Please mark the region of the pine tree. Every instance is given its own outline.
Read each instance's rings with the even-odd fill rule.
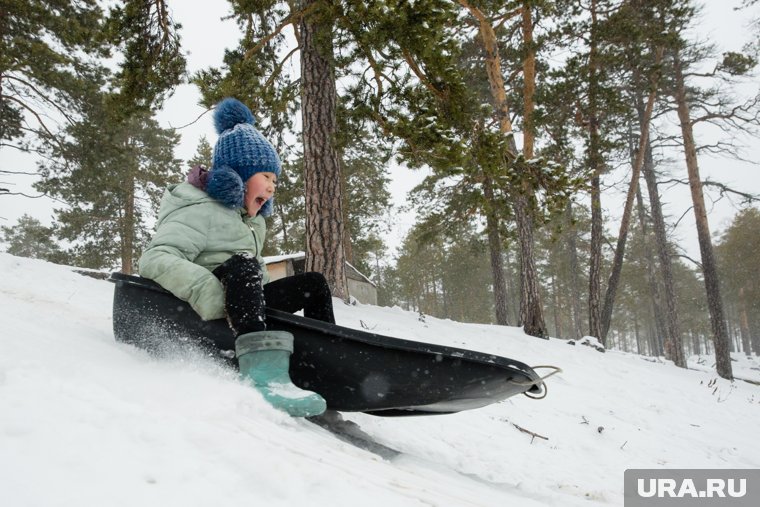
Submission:
[[[7,252],[12,255],[40,259],[56,263],[65,263],[68,258],[55,240],[55,228],[43,226],[40,221],[25,213],[14,226],[1,226],[2,239],[7,245]]]
[[[179,33],[180,26],[175,23],[171,17],[166,0],[122,0],[110,8],[106,34],[110,43],[118,48],[123,58],[111,83],[119,92],[110,96],[114,102],[113,106],[128,120],[134,113],[143,113],[159,109],[165,99],[181,81],[185,73],[186,61],[182,54]]]
[[[569,88],[572,92],[563,94],[575,104],[574,119],[577,126],[582,129],[585,146],[585,166],[590,184],[591,212],[591,228],[588,285],[588,333],[603,340],[603,317],[602,312],[603,298],[602,285],[604,258],[602,248],[604,241],[604,218],[602,214],[602,176],[607,171],[613,151],[619,147],[619,125],[621,117],[627,110],[617,82],[612,78],[619,69],[619,55],[611,50],[619,46],[621,34],[614,20],[617,13],[630,2],[614,2],[607,0],[593,0],[570,9],[579,18],[568,22],[567,28],[569,43],[577,47],[577,51],[569,58],[558,76],[562,83],[559,88]]]
[[[384,141],[375,124],[368,119],[365,115],[350,108],[350,97],[339,97],[337,140],[337,147],[342,166],[342,193],[344,200],[343,207],[346,239],[344,241],[347,261],[362,272],[368,274],[376,270],[371,264],[371,258],[376,258],[378,254],[385,252],[385,246],[380,234],[390,229],[390,218],[391,196],[388,190],[390,179],[387,169],[391,159],[391,154],[388,143]]]
[[[753,352],[760,356],[760,336],[758,327],[760,310],[760,263],[756,254],[760,246],[760,210],[754,207],[741,210],[734,218],[732,222],[722,234],[716,252],[722,286],[726,300],[732,303],[738,308],[740,332],[745,353]]]
[[[164,1],[124,0],[111,7],[102,38],[123,56],[115,73],[111,75],[104,71],[88,81],[80,101],[81,118],[70,122],[64,131],[65,139],[45,150],[47,161],[41,164],[41,181],[34,185],[37,189],[64,200],[70,207],[56,210],[61,238],[74,242],[74,257],[80,265],[98,268],[112,266],[118,261],[123,272],[131,274],[146,236],[145,220],[149,213],[155,213],[160,192],[178,168],[172,152],[179,139],[173,131],[161,129],[152,117],[165,98],[181,80],[186,63],[180,52],[178,27],[171,19]]]
[[[201,166],[210,169],[213,158],[213,148],[205,136],[205,135],[199,139],[195,154],[192,158],[187,161],[186,166],[191,169],[197,166]]]
[[[75,244],[73,252],[74,262],[84,267],[97,268],[112,267],[118,263],[122,272],[132,273],[142,246],[147,240],[146,220],[157,212],[160,196],[168,181],[180,179],[177,174],[180,162],[174,159],[173,150],[179,139],[173,131],[160,128],[155,120],[145,114],[134,116],[126,122],[120,112],[110,109],[111,100],[105,99],[100,103],[91,105],[85,116],[85,120],[66,128],[67,139],[49,152],[49,161],[41,166],[42,180],[34,187],[68,203],[68,207],[55,210],[59,225],[58,236]]]
[[[39,149],[39,145],[57,142],[59,126],[69,124],[77,119],[80,101],[100,80],[102,72],[94,59],[107,55],[107,50],[101,34],[103,27],[103,13],[96,0],[76,0],[65,2],[49,0],[6,0],[0,7],[0,105],[0,146],[26,151]]]
[[[464,189],[472,186],[478,190],[465,207],[437,199],[443,205],[429,218],[467,214],[480,213],[486,218],[498,323],[506,324],[507,303],[503,262],[503,222],[517,218],[521,250],[522,319],[527,332],[539,336],[545,334],[535,270],[531,268],[531,233],[541,198],[543,206],[572,186],[559,166],[540,159],[527,158],[517,150],[512,133],[508,95],[516,94],[516,87],[504,81],[499,42],[493,27],[535,7],[532,3],[518,2],[519,10],[510,9],[514,3],[504,2],[483,5],[461,1],[456,4],[431,0],[424,2],[399,2],[393,10],[368,3],[357,19],[347,16],[349,29],[356,39],[356,58],[368,62],[357,81],[356,108],[369,109],[371,116],[387,133],[401,140],[399,154],[411,168],[426,165],[434,170],[429,187],[437,180]],[[530,15],[519,18],[524,29],[526,54],[532,54]],[[532,58],[521,56],[519,66]],[[467,200],[456,198],[456,203],[463,204]]]
[[[693,130],[694,126],[686,85],[682,49],[677,48],[670,53],[672,66],[674,74],[673,93],[681,126],[684,151],[700,248],[701,258],[716,357],[716,370],[722,378],[733,379],[728,338],[716,264],[700,175],[696,143]]]
[[[619,42],[622,65],[638,88],[645,91],[647,97],[639,123],[638,141],[632,159],[632,173],[621,220],[614,258],[607,286],[601,317],[601,341],[606,344],[606,336],[608,331],[625,251],[628,229],[632,220],[634,200],[638,193],[640,176],[645,157],[655,102],[660,92],[660,68],[667,41],[663,35],[666,26],[667,6],[656,2],[640,2],[636,0],[626,3],[611,21],[620,27],[615,31],[624,35]],[[676,353],[674,356],[677,366],[686,367],[682,353]]]
[[[407,308],[424,314],[466,322],[493,323],[494,315],[489,256],[484,235],[471,232],[469,225],[461,224],[444,233],[433,233],[426,227],[415,227],[407,235],[399,252],[395,268],[383,286],[384,290],[395,290],[394,294],[384,296],[389,302],[406,304]]]
[[[587,263],[587,258],[583,253],[588,251],[588,239],[585,233],[590,222],[588,210],[581,206],[568,203],[565,209],[553,215],[551,220],[536,233],[537,263],[540,267],[540,277],[542,281],[543,295],[547,298],[550,318],[547,323],[552,336],[564,338],[581,338],[584,334],[583,330],[584,314],[582,310],[583,290],[580,280],[581,273]]]

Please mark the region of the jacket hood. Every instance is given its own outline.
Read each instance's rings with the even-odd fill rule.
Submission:
[[[215,203],[217,202],[205,192],[197,188],[185,181],[179,184],[169,185],[162,198],[161,206],[158,218],[158,225],[160,225],[167,216],[177,210],[185,207],[208,202]]]

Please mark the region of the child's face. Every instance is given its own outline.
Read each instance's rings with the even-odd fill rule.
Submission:
[[[271,172],[258,172],[247,180],[244,201],[245,207],[249,216],[255,216],[268,199],[272,197],[275,191],[277,179],[276,175]]]

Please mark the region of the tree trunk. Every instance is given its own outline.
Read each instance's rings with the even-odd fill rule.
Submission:
[[[449,314],[449,309],[450,307],[449,302],[449,298],[447,286],[442,280],[442,287],[441,287],[443,307],[443,313],[444,317],[454,320],[465,320],[461,318],[458,319],[454,316]]]
[[[521,275],[521,317],[525,332],[531,336],[545,337],[546,329],[541,308],[537,277],[533,256],[533,228],[528,201],[528,197],[533,190],[521,183],[514,197],[514,204],[520,247]],[[491,20],[481,11],[466,0],[459,0],[460,5],[464,7],[478,20],[480,37],[485,53],[485,63],[495,115],[499,123],[499,131],[505,135],[508,147],[504,162],[505,166],[517,158],[517,150],[510,118],[505,84],[502,71],[497,38]],[[532,39],[532,27],[529,9],[523,5],[523,30],[525,30],[525,11],[528,11],[527,20],[531,26],[528,35]],[[535,56],[531,63],[527,62],[529,72],[535,72]],[[530,137],[528,144],[532,153],[532,139],[530,129],[526,129],[525,135]],[[532,40],[524,46],[532,53]],[[531,94],[531,105],[525,107],[532,108],[532,91]],[[531,60],[530,55],[525,60]]]
[[[636,342],[637,352],[635,352],[639,355],[642,355],[642,351],[641,340],[639,325],[638,319],[635,315],[634,318],[634,333]]]
[[[494,208],[494,199],[492,183],[490,178],[486,177],[483,183],[484,195],[487,201],[486,220],[486,226],[489,245],[490,260],[493,283],[493,291],[496,319],[497,324],[505,326],[509,325],[508,316],[508,297],[503,265],[502,252],[502,244],[499,229],[499,224],[498,217]]]
[[[520,320],[519,313],[519,297],[517,293],[515,278],[512,274],[513,274],[511,254],[508,248],[503,250],[505,265],[505,280],[507,284],[507,310],[508,320],[511,322],[517,322]]]
[[[467,0],[462,0],[458,2],[479,20],[481,38],[486,54],[486,66],[491,94],[494,100],[495,113],[498,119],[500,127],[500,132],[511,132],[512,128],[506,98],[506,93],[500,67],[500,62],[496,37],[490,22],[480,10],[470,5]],[[490,257],[494,287],[495,309],[498,325],[508,325],[506,288],[503,269],[502,248],[499,230],[499,219],[495,209],[494,202],[493,183],[489,177],[485,177],[483,183],[485,196],[488,208],[486,212],[486,224],[489,243]],[[515,140],[511,136],[512,144]]]
[[[302,42],[301,54],[302,108],[306,218],[306,270],[321,272],[326,278],[334,295],[345,300],[348,296],[345,268],[344,237],[341,185],[341,169],[335,144],[336,120],[336,93],[332,43],[332,25],[321,17],[318,8],[316,12],[305,16],[299,24]],[[317,0],[304,0],[304,7],[314,4]]]
[[[569,229],[565,235],[567,243],[568,261],[570,271],[571,301],[572,318],[574,334],[574,339],[579,339],[583,336],[581,310],[580,302],[581,298],[580,287],[580,270],[577,249],[576,231],[575,227],[571,225],[573,217],[572,203],[568,201],[565,211],[565,219],[566,225]]]
[[[560,301],[559,292],[556,281],[556,277],[554,273],[551,276],[551,286],[553,306],[554,334],[555,337],[562,337],[562,329],[560,317]]]
[[[673,62],[673,68],[675,75],[675,97],[682,134],[687,168],[700,248],[702,266],[714,343],[716,362],[716,369],[719,376],[728,379],[733,379],[731,361],[719,283],[718,272],[713,250],[701,181],[690,113],[686,95],[686,89],[681,67],[680,56],[675,52]]]
[[[523,120],[524,126],[523,139],[523,153],[527,161],[533,158],[535,139],[535,131],[533,117],[535,106],[534,102],[536,71],[536,56],[534,47],[532,13],[528,2],[523,2],[522,9],[522,23],[523,45],[525,52],[523,63]]]
[[[121,272],[128,275],[133,273],[134,253],[134,242],[136,222],[135,215],[135,186],[134,175],[130,174],[124,183],[125,193],[125,198],[123,214],[121,226],[122,231],[121,246]]]
[[[651,117],[658,88],[658,78],[654,75],[650,80],[650,91],[643,117],[640,122],[640,135],[630,183],[621,220],[616,249],[610,276],[608,282],[602,314],[602,342],[604,343],[609,329],[614,302],[620,278],[630,222],[633,208],[633,204],[638,188],[638,184],[647,144]],[[662,59],[663,50],[656,49],[655,64],[659,64]]]
[[[651,147],[651,140],[647,139],[647,147],[644,164],[642,171],[646,182],[655,237],[657,255],[659,262],[664,290],[665,308],[665,323],[666,339],[670,350],[676,354],[672,359],[678,367],[686,367],[683,341],[679,323],[674,281],[664,218],[657,184]],[[641,105],[639,115],[643,115],[643,105]]]
[[[288,238],[289,236],[287,230],[288,224],[283,216],[283,214],[278,214],[282,226],[283,244],[286,245],[288,244]]]
[[[648,327],[648,334],[649,354],[652,356],[658,356],[657,336],[655,331],[653,331],[654,327],[651,322]]]
[[[752,349],[755,355],[760,355],[760,320],[755,314],[749,319],[749,323],[750,340]]]
[[[627,194],[620,226],[614,258],[607,286],[601,319],[602,342],[606,344],[606,336],[609,329],[616,293],[620,278],[625,251],[628,231],[630,224],[634,199],[638,189],[638,184],[643,157],[644,147],[648,134],[649,126],[655,95],[654,90],[650,95],[647,106],[647,113],[641,131],[640,140],[632,172],[631,180]]]
[[[531,336],[546,337],[547,333],[540,297],[540,292],[533,251],[533,222],[529,197],[534,192],[527,179],[523,179],[514,205],[520,248],[522,291],[520,302],[522,323],[524,331]],[[523,2],[522,15],[523,46],[526,50],[523,62],[523,76],[524,80],[523,95],[523,115],[524,121],[523,144],[523,155],[526,160],[531,160],[534,156],[535,133],[533,123],[535,84],[535,51],[533,37],[533,25],[530,5]]]
[[[603,163],[601,152],[601,138],[599,132],[597,99],[599,84],[597,68],[598,63],[596,34],[597,30],[597,0],[591,0],[591,16],[592,20],[589,55],[588,107],[589,111],[588,124],[589,131],[588,154],[588,162],[592,173],[590,194],[591,200],[591,236],[590,241],[588,305],[589,317],[589,335],[601,339],[603,335],[601,317],[601,276],[603,229],[603,222],[601,204],[601,191],[600,186]]]
[[[516,196],[515,203],[520,251],[521,281],[521,323],[526,334],[537,337],[546,337],[547,333],[541,305],[537,271],[535,265],[533,251],[533,237],[532,220],[527,210],[528,205],[524,196]]]
[[[749,322],[747,314],[747,308],[746,299],[743,286],[739,291],[738,297],[739,301],[739,315],[741,339],[743,350],[746,356],[750,356],[752,351],[750,333]]]
[[[654,320],[656,332],[660,335],[665,332],[664,319],[662,308],[660,292],[657,282],[655,271],[656,270],[654,257],[652,251],[649,247],[649,237],[645,210],[642,196],[640,190],[637,193],[637,201],[639,213],[639,218],[642,235],[644,239],[644,253],[646,261],[647,281],[649,288],[652,305],[652,313]]]
[[[741,350],[740,341],[740,336],[737,335],[735,325],[731,325],[737,321],[737,307],[730,302],[724,305],[724,315],[731,352],[737,352]]]

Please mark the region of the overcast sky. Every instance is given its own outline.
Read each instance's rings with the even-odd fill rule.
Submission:
[[[227,0],[207,0],[202,3],[170,0],[169,5],[176,21],[182,24],[182,42],[188,54],[188,66],[191,73],[210,66],[219,66],[225,49],[235,45],[239,37],[238,26],[231,20],[221,20],[228,12]],[[195,121],[205,110],[198,105],[199,95],[193,86],[183,85],[178,88],[159,116],[159,120],[164,127],[178,127],[193,123],[181,129],[181,142],[176,153],[177,158],[186,160],[194,154],[198,139],[204,134],[213,145],[216,138],[209,114]],[[705,11],[699,34],[716,43],[721,51],[739,50],[749,37],[747,25],[748,12],[734,12],[730,7],[741,4],[740,0],[710,0],[705,6]],[[760,193],[760,173],[757,165],[700,156],[701,178],[717,180],[747,192]],[[699,256],[688,188],[684,186],[665,190],[666,210],[672,221],[686,213],[677,228],[678,241],[694,259]],[[46,198],[32,199],[3,195],[0,199],[0,225],[13,225],[22,214],[27,213],[48,224],[52,221],[52,209],[58,204]],[[405,203],[407,193],[425,174],[401,168],[393,168],[391,189],[396,203]],[[726,198],[712,206],[708,198],[708,206],[711,229],[714,233],[726,227],[737,210]],[[35,172],[36,167],[35,158],[6,149],[0,152],[1,167],[19,171]],[[392,217],[394,228],[386,239],[391,248],[398,246],[414,220],[413,216],[396,214]],[[33,177],[10,177],[0,174],[0,181],[13,191],[37,194],[30,187]],[[622,192],[617,195],[607,193],[603,195],[603,205],[613,217],[621,207],[624,196]],[[743,155],[760,161],[760,139],[747,139],[748,148]],[[674,153],[673,176],[685,180],[686,174],[682,154]]]

